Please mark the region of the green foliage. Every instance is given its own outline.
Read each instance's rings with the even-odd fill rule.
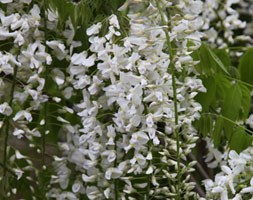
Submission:
[[[227,60],[223,60],[223,61],[223,63],[220,59],[208,46],[204,45],[203,44],[204,48],[206,48],[208,52],[207,56],[211,58],[211,62],[213,62],[217,65],[219,69],[228,75],[229,75],[229,74],[224,64],[226,63],[224,61],[228,61]],[[224,54],[227,55],[225,52],[222,52],[223,56]],[[229,68],[230,66],[228,65],[227,67]]]
[[[253,85],[253,49],[249,49],[242,57],[239,62],[239,70],[241,78],[241,80],[249,84]]]
[[[200,62],[196,67],[199,72],[203,75],[209,75],[222,72],[228,75],[229,75],[229,72],[228,71],[230,67],[230,60],[228,55],[225,50],[218,50],[217,53],[205,44],[203,43],[201,47],[196,51],[192,54],[193,58],[200,61]]]
[[[246,133],[245,129],[241,127],[236,127],[238,128],[235,128],[229,144],[231,149],[233,149],[238,152],[240,152],[242,151],[252,144],[252,136],[251,136],[247,133]]]
[[[57,10],[59,15],[59,23],[60,27],[64,26],[64,24],[68,19],[70,17],[73,23],[76,21],[75,16],[75,7],[73,3],[71,1],[67,0],[49,0],[49,4],[50,6],[53,10]]]
[[[249,115],[251,98],[250,94],[249,85],[253,83],[252,79],[253,67],[253,50],[251,49],[244,54],[240,60],[239,69],[239,73],[237,72],[237,68],[231,66],[231,62],[229,54],[227,53],[225,49],[212,50],[204,43],[199,50],[193,53],[193,58],[198,58],[201,62],[197,65],[197,69],[200,73],[200,76],[207,91],[206,93],[199,93],[195,99],[202,104],[202,117],[195,124],[199,132],[204,136],[209,136],[213,139],[215,147],[228,143],[229,147],[239,152],[251,145],[253,137],[247,133],[247,130],[244,124],[241,124],[241,121],[245,121]]]
[[[82,46],[76,49],[79,51],[85,50],[89,48],[88,38],[86,34],[86,29],[92,25],[98,22],[102,22],[103,24],[101,32],[104,33],[107,31],[108,25],[106,20],[112,13],[117,14],[121,27],[122,35],[127,35],[126,31],[128,28],[128,20],[123,12],[119,12],[118,9],[125,1],[123,0],[107,0],[103,1],[99,0],[81,0],[77,3],[74,3],[70,0],[45,0],[47,3],[47,8],[51,9],[58,12],[59,17],[58,28],[58,32],[62,31],[66,25],[66,20],[71,20],[73,27],[75,31],[75,41],[82,41]],[[56,37],[53,34],[52,38]]]
[[[88,49],[88,39],[85,33],[87,28],[93,24],[101,21],[104,22],[107,17],[113,13],[117,13],[121,23],[121,27],[124,26],[123,30],[127,28],[126,20],[122,13],[118,12],[118,8],[126,1],[122,0],[107,0],[103,1],[99,0],[82,0],[78,3],[74,3],[70,0],[48,0],[48,7],[52,9],[57,11],[59,15],[59,30],[63,29],[67,20],[70,19],[76,31],[75,37],[77,41],[81,41],[83,45],[83,49]],[[105,23],[102,29],[107,29],[107,25]]]
[[[246,120],[249,114],[250,109],[251,105],[251,100],[250,91],[247,86],[243,85],[245,84],[240,83],[241,93],[242,91],[241,106],[241,118],[244,120]]]
[[[213,140],[215,146],[218,147],[220,145],[221,141],[222,131],[224,122],[223,118],[222,118],[219,116],[216,117],[215,125],[214,129],[210,136],[211,136],[211,137]]]
[[[241,104],[242,94],[241,89],[238,83],[234,83],[236,84],[231,84],[231,85],[229,89],[225,91],[225,97],[221,108],[221,112],[222,116],[231,120],[235,123],[238,119],[241,106]],[[225,134],[227,139],[230,139],[233,133],[234,124],[231,122],[227,120],[224,123],[224,128]]]
[[[198,102],[202,102],[202,111],[204,112],[208,111],[208,110],[210,106],[214,101],[216,97],[216,95],[217,87],[219,87],[219,85],[217,86],[217,82],[214,76],[204,77],[203,75],[202,80],[204,85],[207,90],[207,93],[199,93],[197,97],[196,98]]]
[[[231,67],[232,67],[231,64],[231,60],[229,55],[226,50],[227,49],[213,49],[213,50],[215,54],[214,55],[221,61],[219,61],[222,67],[225,68],[225,71]],[[213,51],[210,48],[208,49],[211,51]]]

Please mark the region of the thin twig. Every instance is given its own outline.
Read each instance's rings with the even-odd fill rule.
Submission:
[[[197,161],[196,165],[195,165],[198,171],[202,177],[206,179],[210,179],[210,178],[199,162],[197,160],[195,156],[191,153],[189,153],[188,156],[191,161]]]
[[[5,126],[5,131],[4,146],[3,163],[3,186],[4,192],[8,185],[6,184],[7,174],[7,158],[8,154],[7,150],[8,146],[9,133],[10,125],[10,117],[8,116],[9,117],[5,118],[6,123]],[[14,95],[15,86],[16,82],[16,78],[18,69],[18,67],[16,64],[14,67],[14,71],[12,84],[10,94],[9,106],[12,107]]]
[[[5,167],[6,171],[7,171],[14,176],[16,177],[18,176],[14,173],[16,172],[14,172],[9,168],[2,163],[0,163],[0,166],[4,169]]]
[[[199,184],[194,177],[195,176],[190,175],[190,179],[192,183],[193,182],[196,184],[195,187],[196,192],[201,196],[199,197],[205,197],[205,193],[201,186]]]

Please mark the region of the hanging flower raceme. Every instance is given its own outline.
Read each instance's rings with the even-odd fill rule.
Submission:
[[[206,195],[206,199],[217,199],[226,200],[231,199],[235,200],[248,199],[252,198],[253,190],[252,167],[252,158],[253,154],[252,147],[250,147],[245,150],[239,154],[233,150],[230,151],[228,155],[228,160],[224,162],[221,167],[222,171],[216,175],[214,180],[208,179],[204,180],[203,182],[205,186],[207,194]]]
[[[252,38],[249,37],[250,33],[248,31],[244,32],[244,35],[238,34],[239,30],[244,30],[247,25],[246,21],[242,20],[240,15],[247,10],[246,13],[250,10],[248,1],[230,0],[223,1],[217,0],[206,0],[203,4],[204,8],[202,14],[204,23],[202,29],[206,35],[206,39],[212,44],[216,44],[219,48],[225,48],[229,46],[239,42],[252,41]]]
[[[60,99],[64,95],[62,91],[50,93],[48,89],[49,82],[57,88],[67,88],[66,84],[64,70],[56,68],[50,70],[48,66],[55,62],[59,62],[63,60],[68,60],[66,46],[77,46],[72,37],[74,31],[69,22],[66,22],[66,29],[61,33],[56,31],[58,22],[57,13],[51,9],[40,9],[40,5],[35,3],[30,0],[15,0],[11,1],[0,1],[0,5],[4,5],[0,10],[0,41],[1,45],[0,58],[0,115],[1,113],[0,123],[1,135],[0,133],[1,159],[1,170],[0,174],[1,178],[1,192],[0,196],[6,195],[10,198],[31,198],[35,199],[37,195],[45,196],[45,182],[41,178],[50,165],[49,151],[54,154],[58,151],[45,143],[45,137],[50,133],[52,120],[58,126],[65,126],[70,127],[67,131],[74,129],[65,117],[72,114],[73,110],[66,105],[58,106],[53,101],[59,103]],[[55,38],[69,38],[63,40],[55,39],[51,41],[48,37],[48,33],[47,26],[50,27],[50,34],[53,34]],[[18,181],[13,189],[9,186]],[[29,194],[23,193],[23,186]],[[38,189],[44,192],[38,193]],[[54,113],[54,118],[50,112]]]
[[[180,1],[172,4],[164,1],[150,1],[148,5],[135,1],[128,1],[120,9],[129,8],[129,34],[124,37],[120,31],[120,26],[116,15],[111,15],[108,20],[109,26],[106,35],[101,35],[102,23],[98,22],[87,29],[90,45],[89,50],[71,54],[70,65],[68,69],[73,89],[82,91],[83,100],[75,106],[75,111],[81,119],[82,127],[76,129],[67,135],[67,141],[60,144],[66,159],[55,161],[62,164],[67,161],[74,165],[78,173],[72,182],[72,192],[77,198],[84,193],[90,199],[107,199],[156,198],[176,198],[178,179],[184,176],[185,172],[190,172],[194,163],[188,163],[186,157],[194,146],[197,139],[196,132],[192,125],[193,121],[198,118],[202,107],[193,99],[198,92],[206,92],[200,80],[196,78],[194,68],[195,62],[189,55],[200,46],[200,40],[202,36],[198,31],[200,27],[201,19],[197,16],[201,11],[202,2],[193,0],[194,6],[189,2],[187,5]],[[180,183],[186,199],[197,194],[191,191],[195,186],[189,182],[190,175]],[[164,8],[172,10],[176,12],[175,16],[170,16],[170,25],[165,24],[168,19]],[[173,53],[167,51],[169,43],[174,47]],[[59,172],[57,178],[53,180],[62,183]],[[186,71],[186,76],[179,76],[181,71]],[[177,137],[175,132],[180,130],[180,138]],[[169,39],[165,34],[169,30]],[[176,69],[173,75],[173,65]],[[181,172],[176,172],[180,166]],[[164,184],[169,181],[174,184]],[[61,187],[66,190],[67,185]],[[177,9],[182,10],[180,15]],[[176,81],[173,86],[173,77]],[[174,119],[176,114],[179,119]],[[186,161],[184,165],[181,159]]]
[[[79,19],[79,12],[86,4],[92,7],[90,2],[83,1],[75,4],[63,1],[61,6],[58,1],[0,0],[0,144],[0,197],[15,199],[36,199],[43,198],[52,199],[142,199],[197,199],[201,197],[195,192],[197,181],[192,182],[191,172],[193,172],[196,161],[189,160],[198,139],[197,132],[192,123],[201,118],[202,105],[196,101],[198,93],[205,93],[206,89],[202,84],[199,67],[203,61],[195,60],[203,38],[218,47],[226,47],[240,40],[251,39],[240,35],[237,31],[246,27],[246,32],[250,34],[249,26],[240,18],[248,3],[243,1],[241,6],[237,0],[218,1],[184,0],[169,1],[165,0],[127,0],[119,9],[123,16],[112,15],[86,29],[86,36],[79,33],[82,27],[77,25],[81,21],[86,23],[83,16]],[[216,175],[214,181],[209,179],[203,181],[206,191],[206,199],[243,199],[252,198],[252,151],[251,147],[239,154],[234,151],[227,152],[216,149],[210,139],[206,138],[208,150],[206,161],[210,168],[221,167],[221,172]],[[206,48],[216,64],[229,76],[229,72],[217,56],[210,49]],[[67,18],[62,5],[69,5],[74,14]],[[252,116],[250,115],[244,124],[252,127]],[[219,113],[223,99],[214,109]],[[247,109],[239,111],[246,115]]]
[[[8,184],[13,182],[13,177],[20,181],[26,179],[30,183],[29,174],[35,169],[30,157],[22,155],[19,151],[17,144],[20,145],[25,143],[24,137],[30,140],[40,135],[37,129],[33,129],[28,124],[33,122],[33,117],[31,113],[36,109],[32,103],[25,106],[21,105],[26,102],[29,97],[33,98],[34,104],[43,101],[39,94],[43,87],[44,79],[40,77],[36,70],[43,71],[43,65],[47,57],[50,61],[50,55],[46,54],[40,40],[42,36],[39,30],[41,17],[39,8],[36,4],[29,6],[30,2],[18,2],[6,1],[0,3],[8,3],[5,10],[1,10],[0,37],[2,49],[1,53],[1,61],[0,70],[3,76],[1,87],[1,103],[1,112],[5,117],[1,119],[2,123],[1,128],[1,145],[3,156],[1,153],[1,162],[4,168],[3,172],[1,193],[11,197],[15,196],[19,191],[15,187],[11,189]],[[21,11],[25,6],[29,7],[27,13]],[[35,72],[38,78],[31,79]],[[33,191],[34,189],[31,183],[29,190]],[[5,40],[9,41],[12,45],[5,44]],[[2,140],[5,136],[5,144]],[[19,8],[21,12],[16,12]],[[11,167],[9,172],[9,165]]]

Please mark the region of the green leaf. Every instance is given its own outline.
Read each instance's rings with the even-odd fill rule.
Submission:
[[[241,80],[245,82],[253,85],[253,48],[246,51],[246,52],[241,58],[239,62],[239,69]]]
[[[70,17],[74,25],[75,23],[74,19],[75,11],[75,7],[73,3],[71,1],[67,0],[50,0],[49,3],[51,8],[58,11],[59,17],[59,24],[60,28],[64,27],[65,22],[67,21],[69,17]]]
[[[231,77],[236,79],[240,79],[240,75],[239,71],[237,67],[231,66],[229,70],[230,75]]]
[[[204,126],[203,130],[203,134],[205,134],[205,136],[210,135],[212,133],[213,127],[213,119],[211,115],[206,115],[206,118],[205,116],[203,125]]]
[[[205,49],[206,47],[210,55],[216,63],[219,68],[226,74],[229,75],[229,74],[226,68],[223,63],[215,53],[206,45],[204,45]]]
[[[222,104],[224,102],[227,92],[231,87],[231,83],[230,82],[225,76],[220,74],[216,74],[215,76],[215,80],[216,82],[217,88],[216,92],[217,98],[220,102]]]
[[[229,70],[231,65],[231,61],[230,56],[227,52],[226,49],[213,49],[214,52],[217,57],[218,57],[225,67],[225,68]]]
[[[249,114],[250,109],[251,105],[251,98],[250,91],[244,84],[240,83],[239,85],[241,89],[242,94],[241,105],[241,118],[244,120],[246,120]]]
[[[206,77],[202,78],[202,80],[203,84],[207,90],[207,92],[205,93],[200,93],[196,96],[196,100],[202,105],[202,112],[204,112],[208,111],[210,106],[215,99],[216,95],[216,82],[215,77],[212,76],[205,78]]]
[[[231,138],[231,140],[229,144],[229,147],[234,150],[238,152],[238,153],[242,151],[248,147],[252,144],[252,141],[253,137],[246,133],[245,129],[242,127],[237,127],[234,132]]]
[[[202,115],[202,116],[199,120],[195,122],[194,126],[195,126],[196,129],[197,127],[198,132],[204,136],[205,137],[210,135],[211,133],[212,135],[213,127],[213,120],[211,115]]]
[[[196,64],[196,68],[199,73],[203,75],[209,75],[216,74],[220,72],[222,72],[228,75],[230,75],[228,71],[230,68],[231,62],[229,56],[226,52],[226,51],[222,49],[218,50],[211,50],[207,45],[203,43],[200,48],[196,51],[195,51],[190,55],[192,56],[194,60],[199,60],[200,62],[197,66]]]
[[[238,119],[241,108],[242,102],[242,93],[241,88],[238,83],[236,83],[230,87],[226,92],[225,94],[225,98],[223,103],[221,112],[223,116],[234,122]],[[230,139],[231,136],[233,131],[234,123],[231,122],[227,120],[225,121],[224,122],[224,126],[225,132],[227,139]]]
[[[211,75],[215,73],[216,71],[216,65],[215,63],[211,57],[207,49],[203,44],[199,49],[191,54],[194,60],[201,61],[196,66],[197,71],[202,75]]]
[[[216,119],[214,130],[212,133],[212,135],[211,135],[213,140],[214,146],[217,147],[220,145],[222,136],[222,132],[224,120],[220,117],[218,116]]]

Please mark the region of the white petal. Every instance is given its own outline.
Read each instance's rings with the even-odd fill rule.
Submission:
[[[60,162],[58,161],[63,161],[65,159],[55,156],[53,156],[54,160]]]
[[[40,9],[38,5],[36,3],[30,11],[31,14],[34,19],[39,20],[40,18]]]
[[[30,4],[32,0],[19,0],[22,2],[26,4]]]
[[[17,137],[19,139],[23,137],[24,131],[20,129],[18,129],[16,128],[13,133],[13,135]]]
[[[222,165],[224,166],[221,166],[222,171],[226,173],[228,175],[232,173],[232,171],[228,166]]]
[[[102,25],[99,21],[99,23],[93,25],[87,29],[86,34],[89,36],[94,35],[99,33],[100,29],[102,26]]]
[[[158,137],[156,137],[153,139],[153,143],[155,146],[160,144],[160,139],[159,141]]]
[[[26,111],[24,111],[24,117],[25,117],[27,121],[31,122],[32,121],[32,117],[30,113]]]
[[[159,184],[156,180],[156,177],[154,176],[153,175],[151,181],[154,186],[159,186]]]
[[[57,120],[64,123],[70,123],[70,122],[66,120],[59,116],[58,115]]]
[[[41,137],[41,133],[37,130],[35,128],[32,132],[32,135],[35,137]],[[47,134],[47,131],[46,132]]]
[[[74,113],[73,109],[70,108],[66,106],[64,106],[63,109],[72,114]]]
[[[241,193],[251,193],[252,195],[253,191],[253,187],[245,187],[247,188],[243,188],[241,191]]]
[[[58,13],[55,11],[51,11],[49,8],[48,10],[48,20],[52,22],[55,21],[59,20],[58,19]]]
[[[84,52],[78,53],[73,54],[71,58],[71,62],[75,65],[81,65],[83,61],[83,59],[85,59],[87,55],[87,53],[83,51]]]
[[[78,182],[77,182],[73,184],[72,186],[72,190],[75,194],[76,193],[80,190],[81,186],[82,185]]]
[[[150,115],[149,115],[146,120],[146,123],[148,127],[152,127],[154,123],[153,120],[152,116]]]
[[[68,87],[64,89],[63,94],[66,99],[72,98],[71,97],[73,93],[73,88],[69,87]]]
[[[33,100],[37,100],[38,98],[38,92],[37,91],[32,89],[28,89],[28,93],[30,94],[33,99]]]
[[[224,188],[221,194],[221,200],[228,200],[228,195],[227,190],[224,190]]]
[[[11,189],[12,193],[15,194],[17,193],[17,189],[16,188],[12,188],[14,189]]]
[[[214,182],[210,179],[207,179],[203,180],[203,182],[206,188],[209,189],[207,188],[212,188],[214,184]]]
[[[65,79],[64,81],[65,77],[64,73],[60,70],[56,68],[52,71],[53,73],[53,77],[54,81],[58,84],[56,85],[62,85],[65,81]]]
[[[85,182],[94,182],[96,179],[96,175],[88,176],[84,174],[82,174],[82,180]]]
[[[150,139],[154,139],[156,134],[156,129],[152,128],[148,128],[148,132]]]
[[[96,57],[94,54],[92,55],[86,59],[83,60],[82,64],[85,66],[89,67],[93,66],[95,62]]]
[[[146,157],[147,160],[152,160],[153,156],[152,157],[152,152],[148,152],[147,156]]]
[[[253,186],[253,176],[250,181],[250,185]]]
[[[61,101],[61,98],[57,97],[53,97],[53,100],[58,103]]]
[[[9,37],[16,37],[18,33],[17,31],[13,32],[6,31],[4,30],[0,30],[0,40],[2,40]]]
[[[112,168],[112,176],[110,176],[114,179],[117,179],[118,178],[122,175],[122,171],[116,168]]]
[[[17,121],[18,120],[23,116],[24,112],[25,111],[19,111],[19,113],[18,111],[13,119],[13,121]]]
[[[109,21],[110,25],[111,25],[119,29],[120,28],[118,20],[116,15],[112,14],[114,15],[111,15]]]
[[[7,102],[2,103],[4,104],[0,104],[0,113],[5,114],[3,115],[10,116],[12,113],[12,108],[9,106]]]
[[[7,27],[8,26],[9,26],[17,20],[17,18],[18,14],[11,14],[13,15],[5,16],[1,16],[1,19],[2,25]]]
[[[6,3],[10,3],[14,1],[12,0],[0,0],[0,3],[4,3],[5,4]]]
[[[40,122],[41,127],[43,125],[45,125],[45,120],[43,118]]]
[[[86,68],[82,66],[70,66],[70,73],[73,75],[77,75],[82,73],[86,71]]]
[[[147,187],[147,183],[140,183],[139,184],[135,184],[133,185],[137,188],[143,188]]]
[[[148,171],[147,169],[146,174],[152,174],[153,172],[153,167],[151,166],[149,166]]]
[[[76,200],[77,199],[76,195],[71,192],[66,192],[65,195],[66,199],[72,200]],[[65,198],[64,197],[64,199],[65,199]]]
[[[17,159],[22,159],[27,157],[23,155],[22,155],[17,149],[15,152],[15,155]]]
[[[108,180],[111,180],[112,171],[110,169],[108,170],[107,170],[105,174],[105,178]]]
[[[108,189],[104,190],[104,194],[107,200],[108,199],[109,199],[110,192],[110,188],[106,188]]]
[[[112,151],[108,156],[107,158],[108,162],[112,163],[116,158],[116,156],[115,152]]]
[[[14,169],[14,171],[17,176],[17,180],[19,180],[22,176],[24,172],[22,170],[18,169]]]
[[[219,186],[217,186],[212,189],[212,193],[220,193],[225,189]]]

